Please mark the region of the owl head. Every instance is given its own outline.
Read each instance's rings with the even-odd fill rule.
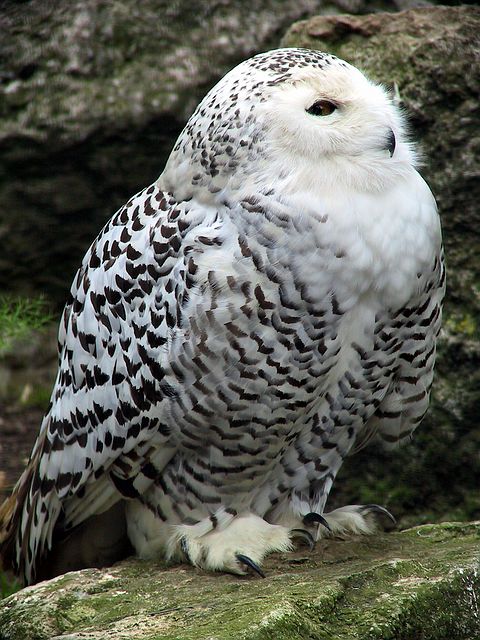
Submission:
[[[195,111],[178,140],[167,164],[165,176],[173,175],[178,186],[179,170],[185,171],[185,178],[195,187],[207,186],[215,193],[228,189],[237,189],[272,180],[286,192],[291,189],[321,189],[323,185],[334,183],[362,190],[381,189],[401,178],[402,173],[410,171],[415,162],[415,154],[411,144],[406,140],[404,120],[400,110],[383,87],[370,81],[356,68],[332,55],[307,49],[285,48],[260,54],[242,63],[230,72],[210,91]]]

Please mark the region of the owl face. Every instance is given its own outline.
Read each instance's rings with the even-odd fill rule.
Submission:
[[[315,160],[324,156],[359,156],[365,153],[377,154],[379,158],[389,158],[394,155],[396,138],[401,138],[402,127],[396,110],[382,88],[370,82],[354,68],[332,65],[325,70],[311,70],[307,73],[299,74],[299,78],[278,85],[270,91],[266,102],[262,104],[267,122],[271,122],[272,139],[279,145]]]
[[[390,177],[394,179],[405,169],[410,169],[415,162],[415,156],[411,146],[406,140],[402,114],[382,87],[371,82],[356,68],[335,59],[333,63],[323,68],[300,69],[285,81],[266,89],[264,101],[259,105],[258,112],[262,120],[266,138],[273,157],[277,158],[285,168],[289,161],[302,168],[303,174],[317,173],[317,178],[354,183],[358,186],[369,184],[374,188],[377,183],[384,184]]]

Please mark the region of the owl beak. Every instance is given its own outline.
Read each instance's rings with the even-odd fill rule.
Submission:
[[[396,139],[394,134],[392,130],[390,128],[387,138],[387,143],[385,149],[389,151],[390,157],[392,157],[394,153],[396,146]]]

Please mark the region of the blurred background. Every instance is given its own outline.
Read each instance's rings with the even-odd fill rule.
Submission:
[[[472,4],[441,6],[425,0],[207,0],[203,2],[150,0],[33,0],[0,3],[0,498],[7,494],[23,469],[48,402],[56,368],[56,332],[61,310],[80,260],[104,223],[126,200],[158,177],[176,138],[198,102],[223,74],[250,55],[279,46],[301,46],[334,52],[395,91],[409,119],[413,139],[419,141],[423,157],[422,172],[437,198],[444,231],[448,270],[448,290],[431,411],[408,446],[388,454],[372,445],[346,462],[333,489],[330,506],[374,502],[388,506],[402,527],[425,522],[480,519],[480,213],[478,98],[479,93],[480,9]]]

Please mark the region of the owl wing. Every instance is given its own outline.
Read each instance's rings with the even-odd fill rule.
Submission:
[[[169,431],[162,419],[166,399],[175,395],[175,380],[168,362],[169,345],[181,322],[182,300],[195,284],[184,239],[201,217],[199,211],[176,203],[172,197],[152,185],[134,197],[114,215],[87,252],[73,284],[70,299],[64,311],[59,332],[59,368],[50,403],[27,468],[18,482],[11,497],[0,509],[2,556],[30,581],[34,575],[36,560],[51,546],[53,530],[60,516],[64,527],[75,526],[93,514],[104,512],[124,495],[131,497],[144,490],[176,451],[169,441]]]

